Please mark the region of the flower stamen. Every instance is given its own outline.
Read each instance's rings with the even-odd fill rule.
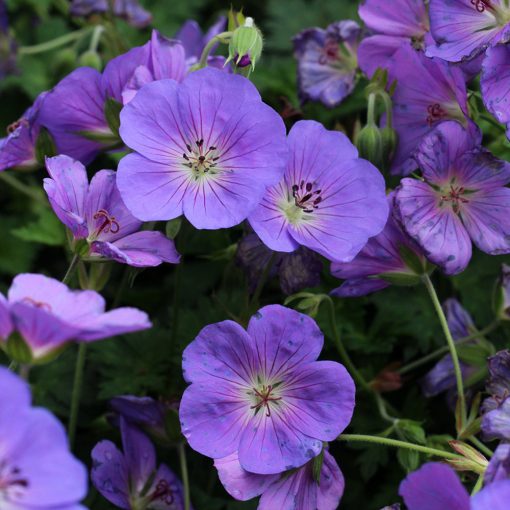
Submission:
[[[292,187],[292,195],[294,199],[295,205],[307,213],[312,213],[316,209],[318,209],[319,205],[322,201],[322,197],[320,195],[322,191],[321,189],[313,190],[313,184],[309,182],[307,183],[301,181],[299,185],[295,184]]]
[[[442,107],[439,103],[428,105],[427,109],[428,115],[426,119],[428,125],[431,126],[436,122],[441,120],[448,115],[447,113]]]
[[[47,311],[50,312],[52,311],[52,306],[47,303],[35,300],[32,298],[27,296],[22,299],[22,303],[23,302],[27,303],[37,308],[39,308]],[[2,467],[0,464],[0,468]]]
[[[154,492],[151,497],[151,501],[155,501],[158,500],[163,501],[167,505],[171,505],[174,501],[174,497],[173,492],[170,486],[167,481],[162,479],[157,482],[156,488]]]
[[[463,197],[465,190],[465,188],[460,186],[456,188],[454,185],[450,185],[450,190],[448,193],[441,195],[441,202],[451,202],[453,210],[457,213],[459,211],[461,203],[467,203],[470,201]]]
[[[119,232],[120,228],[120,224],[119,223],[114,216],[112,216],[104,209],[100,209],[93,216],[94,220],[100,220],[100,224],[95,233],[95,237],[98,237],[102,232],[115,234]]]
[[[185,144],[188,152],[183,153],[182,157],[185,160],[184,165],[193,170],[195,181],[202,175],[209,173],[214,174],[219,157],[217,153],[217,147],[211,145],[207,150],[204,150],[204,139],[195,140],[195,148],[190,144]]]
[[[258,400],[256,404],[250,407],[250,409],[255,409],[256,414],[262,407],[266,407],[266,416],[269,417],[271,416],[270,402],[274,402],[278,401],[283,398],[281,397],[270,396],[274,388],[274,385],[270,385],[266,386],[264,384],[260,390],[253,388],[254,393]]]

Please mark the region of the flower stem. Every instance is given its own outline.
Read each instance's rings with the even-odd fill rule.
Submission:
[[[189,479],[185,446],[182,442],[178,447],[179,456],[180,462],[181,474],[183,486],[184,498],[184,510],[190,510],[190,494]]]
[[[257,283],[257,286],[252,297],[250,301],[250,305],[249,307],[251,312],[252,305],[258,305],[262,291],[267,281],[272,267],[276,258],[276,252],[272,252],[272,253],[267,263],[264,268],[262,273]]]
[[[490,458],[493,456],[493,451],[491,450],[483,443],[477,438],[474,436],[468,439],[482,452],[487,456]]]
[[[72,450],[73,448],[75,439],[79,407],[82,390],[83,376],[86,358],[87,344],[83,342],[79,344],[78,354],[76,362],[70,410],[70,414],[68,428],[69,445]]]
[[[80,260],[80,258],[78,254],[74,254],[74,255],[68,268],[62,280],[62,283],[67,284],[73,275],[75,271]]]
[[[449,352],[449,346],[444,346],[421,358],[403,366],[398,371],[399,374],[403,375],[433,360],[438,358]],[[496,320],[481,330],[467,336],[459,339],[456,341],[456,345],[458,346],[477,339],[483,337],[497,328],[500,322]]]
[[[431,455],[448,459],[456,460],[465,459],[462,456],[449,452],[407,442],[378,436],[363,435],[357,434],[342,434],[336,439],[340,441],[351,442],[364,442],[378,444],[387,446],[412,450]]]
[[[432,301],[443,330],[453,362],[460,409],[460,430],[463,430],[467,418],[466,405],[462,375],[459,359],[455,343],[450,331],[447,320],[432,282],[428,274],[423,275],[423,281]]]
[[[0,180],[7,184],[14,189],[28,197],[38,202],[47,206],[49,205],[42,195],[39,194],[36,190],[25,184],[20,181],[15,177],[8,172],[0,172]]]
[[[483,485],[484,475],[482,474],[480,475],[479,475],[478,479],[471,493],[471,497],[478,493],[481,489]]]
[[[89,47],[89,51],[97,51],[98,46],[102,35],[105,30],[105,28],[101,25],[97,25],[94,29],[90,42]]]
[[[203,50],[199,61],[196,66],[196,70],[204,68],[207,66],[207,60],[211,51],[215,45],[219,42],[225,42],[231,37],[232,33],[231,31],[226,31],[217,35],[210,40],[206,45]]]
[[[88,27],[66,34],[51,40],[36,45],[20,47],[17,52],[21,55],[33,55],[53,50],[83,37],[95,29],[91,27]]]

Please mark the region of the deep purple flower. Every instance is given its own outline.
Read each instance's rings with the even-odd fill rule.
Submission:
[[[510,497],[510,480],[498,481],[486,487],[471,498],[453,469],[445,464],[435,463],[427,463],[418,470],[410,474],[400,485],[400,494],[403,498],[409,510],[507,510]]]
[[[0,367],[0,435],[2,439],[2,446],[0,450],[0,507],[6,510],[27,510],[31,509],[50,510],[86,510],[78,503],[87,495],[87,476],[85,467],[69,452],[68,442],[63,426],[52,414],[45,409],[31,406],[30,386],[5,368]]]
[[[456,390],[456,382],[453,361],[450,355],[446,355],[427,373],[423,380],[421,385],[423,393],[427,397],[431,397],[439,394],[447,390]],[[443,303],[443,307],[452,336],[454,340],[458,340],[471,334],[476,330],[471,316],[456,299],[450,298]],[[461,373],[465,381],[476,369],[461,361]]]
[[[91,472],[91,478],[94,485],[101,495],[118,508],[129,510],[143,510],[147,509],[170,510],[180,510],[184,508],[181,482],[171,470],[164,464],[157,466],[155,449],[152,443],[138,428],[121,418],[120,424],[123,448],[123,453],[110,441],[104,440],[98,443],[91,452],[93,464]]]
[[[397,80],[397,86],[393,98],[393,125],[398,135],[398,145],[392,164],[392,173],[407,175],[416,168],[416,161],[412,158],[422,139],[439,124],[447,120],[455,120],[467,128],[468,120],[467,92],[463,72],[458,68],[452,67],[438,59],[432,59],[425,57],[423,53],[416,51],[407,43],[393,55],[392,77]]]
[[[357,50],[361,35],[361,30],[358,23],[348,20],[330,24],[326,29],[312,28],[303,31],[294,37],[293,41],[295,55],[298,61],[298,88],[301,101],[313,100],[320,101],[329,108],[337,105],[354,90],[357,67]]]
[[[388,67],[391,58],[397,50],[401,48],[403,44],[411,44],[415,50],[422,50],[425,45],[425,38],[429,30],[429,19],[426,5],[423,0],[365,0],[358,9],[359,15],[373,34],[363,40],[359,46],[358,55],[360,68],[370,78],[378,67]]]
[[[430,0],[429,12],[431,33],[436,43],[427,47],[426,54],[431,57],[437,57],[452,62],[459,62],[465,59],[472,59],[481,53],[488,47],[500,43],[506,43],[510,38],[510,7],[506,0]]]
[[[510,190],[504,186],[510,181],[510,164],[495,157],[480,146],[480,132],[465,131],[457,122],[443,123],[432,133],[424,138],[419,147],[416,157],[422,172],[423,180],[408,178],[402,180],[395,199],[401,221],[405,230],[422,248],[430,261],[438,265],[449,275],[462,272],[468,264],[472,253],[472,242],[481,250],[492,255],[510,253]]]
[[[497,408],[490,410],[483,415],[482,419],[481,428],[486,439],[489,440],[498,439],[510,441],[510,397],[507,397],[501,400]]]
[[[392,192],[388,197],[388,204],[390,208],[390,214],[384,230],[376,236],[370,239],[363,249],[351,262],[343,263],[332,262],[331,271],[335,277],[346,280],[341,286],[333,290],[331,294],[340,297],[356,297],[363,296],[390,286],[392,282],[397,281],[412,283],[420,278],[416,272],[417,267],[409,267],[410,257],[424,268],[425,264],[425,259],[420,249],[402,229],[393,215],[394,203],[394,195]]]
[[[140,6],[138,0],[72,0],[70,11],[72,16],[88,16],[95,13],[105,13],[110,12],[115,16],[125,19],[130,24],[138,28],[142,28],[150,24],[152,20],[151,14]]]
[[[328,361],[316,361],[323,345],[323,336],[312,318],[276,304],[260,309],[250,320],[247,331],[233,321],[226,321],[205,327],[183,353],[183,370],[185,379],[192,384],[184,392],[180,407],[182,431],[192,448],[212,458],[223,458],[237,451],[242,467],[252,473],[273,474],[301,466],[320,453],[323,441],[330,441],[336,438],[350,421],[354,406],[354,383],[342,364]]]
[[[137,267],[157,266],[163,262],[178,263],[180,257],[175,248],[174,242],[158,231],[140,230],[142,223],[129,212],[123,203],[115,183],[116,173],[111,170],[102,170],[96,173],[89,184],[86,169],[80,162],[62,155],[47,159],[46,165],[51,178],[44,179],[44,188],[54,211],[59,218],[71,231],[75,241],[83,239],[89,244],[89,254],[93,257],[97,256],[111,259]]]
[[[215,467],[217,468],[220,480],[229,494],[236,499],[245,501],[261,495],[257,510],[336,510],[343,494],[345,484],[343,476],[334,458],[325,449],[319,484],[313,477],[313,459],[298,469],[288,473],[264,475],[251,473],[243,469],[238,459],[237,453],[232,454],[227,457],[215,460]]]
[[[20,274],[14,278],[6,299],[0,293],[0,340],[3,347],[8,345],[10,334],[19,334],[30,349],[34,360],[40,360],[57,351],[70,341],[91,341],[149,328],[151,324],[146,314],[138,309],[125,307],[105,312],[105,301],[99,294],[91,290],[79,291],[72,291],[64,284],[54,279],[38,274]]]
[[[500,443],[494,452],[494,454],[491,458],[487,468],[484,474],[484,481],[486,485],[501,480],[510,479],[510,444]]]
[[[35,150],[36,141],[40,132],[39,111],[44,100],[46,93],[42,93],[37,98],[33,105],[25,111],[22,117],[7,128],[7,137],[0,139],[0,171],[10,168],[31,168],[37,165]]]
[[[243,221],[259,203],[267,187],[277,183],[283,173],[287,154],[284,123],[277,113],[261,101],[258,91],[245,77],[230,75],[216,69],[207,68],[191,73],[180,85],[172,80],[163,80],[146,85],[122,111],[120,133],[125,143],[136,152],[128,155],[120,161],[117,181],[122,198],[130,211],[141,220],[167,220],[183,215],[197,228],[212,229],[230,227]]]
[[[319,256],[307,248],[301,247],[292,253],[276,254],[266,247],[255,233],[249,233],[239,242],[236,254],[236,261],[244,270],[247,274],[250,290],[254,291],[267,265],[271,262],[271,266],[269,274],[272,278],[278,274],[281,289],[284,294],[290,295],[308,287],[314,287],[320,284],[320,276],[323,266]]]
[[[329,259],[344,262],[352,260],[363,247],[369,238],[380,233],[386,223],[388,212],[384,179],[377,169],[368,161],[358,158],[357,150],[344,134],[326,130],[322,125],[314,121],[300,121],[293,126],[288,137],[289,157],[284,177],[278,184],[268,189],[260,205],[249,218],[249,222],[262,241],[274,251],[292,252],[302,245],[321,254]]]

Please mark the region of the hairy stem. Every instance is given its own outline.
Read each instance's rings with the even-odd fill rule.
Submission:
[[[32,46],[19,47],[18,54],[23,55],[32,55],[50,51],[65,45],[83,37],[95,29],[91,27],[88,27],[69,33],[48,41]]]
[[[224,42],[230,38],[232,34],[230,31],[226,31],[219,34],[214,37],[207,43],[202,52],[199,62],[196,67],[198,69],[204,68],[207,66],[207,62],[209,55],[212,50],[214,46],[220,42]]]

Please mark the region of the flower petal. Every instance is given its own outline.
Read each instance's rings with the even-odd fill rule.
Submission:
[[[471,504],[471,510],[506,510],[508,507],[508,503],[510,500],[510,480],[501,480],[493,483],[487,486],[477,494],[473,496]]]
[[[501,122],[506,123],[510,122],[510,52],[510,48],[506,45],[497,45],[487,50],[482,65],[482,73],[480,82],[484,103],[487,109]]]

